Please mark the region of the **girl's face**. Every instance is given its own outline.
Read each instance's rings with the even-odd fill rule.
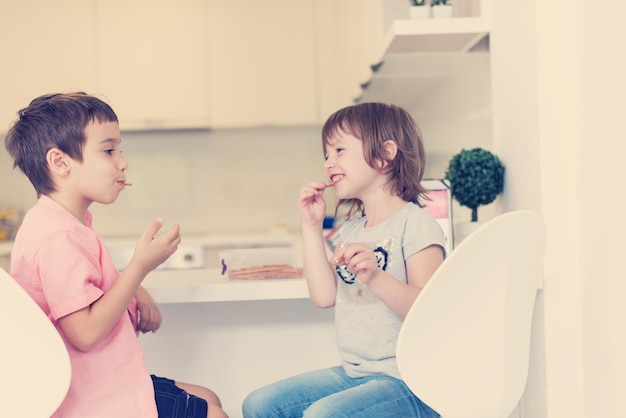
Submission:
[[[93,121],[85,127],[86,140],[83,151],[83,159],[82,163],[74,161],[73,167],[74,189],[88,205],[92,202],[96,202],[105,204],[112,203],[116,200],[120,192],[125,187],[127,162],[122,156],[120,148],[121,138],[118,122],[101,122]]]
[[[349,134],[343,133],[332,138],[325,147],[325,159],[324,168],[330,181],[335,184],[334,189],[337,197],[341,199],[346,199],[355,198],[363,200],[364,194],[373,188],[379,188],[378,180],[380,176],[377,169],[373,168],[367,164],[364,157],[363,144],[361,140]]]

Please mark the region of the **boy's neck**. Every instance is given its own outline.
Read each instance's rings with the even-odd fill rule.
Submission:
[[[88,209],[89,205],[82,201],[79,201],[72,196],[58,191],[50,193],[46,196],[53,200],[63,207],[75,217],[82,223],[85,224],[85,216]]]

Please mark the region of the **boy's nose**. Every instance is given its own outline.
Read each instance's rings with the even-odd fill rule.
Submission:
[[[120,161],[119,165],[121,170],[123,171],[127,169],[128,168],[128,164],[124,157],[120,157]]]

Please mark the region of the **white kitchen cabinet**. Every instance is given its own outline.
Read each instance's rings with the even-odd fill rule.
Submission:
[[[120,120],[121,128],[126,130],[149,129],[208,128],[207,70],[206,55],[206,0],[96,0],[96,48],[99,56],[96,75],[98,90],[105,94],[116,111]]]
[[[226,0],[210,0],[209,19],[210,93],[212,127],[276,125],[302,125],[323,123],[329,114],[342,107],[353,103],[353,98],[360,94],[360,82],[367,80],[366,63],[373,61],[383,41],[382,0],[306,0],[302,1],[276,0],[261,3],[248,1],[245,6]]]
[[[95,35],[93,31],[93,2],[70,0],[58,0],[53,2],[37,0],[0,1],[0,15],[2,19],[0,26],[0,52],[3,58],[0,73],[0,133],[6,133],[10,125],[17,117],[15,113],[29,104],[32,99],[43,94],[54,92],[80,90],[93,92],[96,87],[94,74],[96,66]]]
[[[313,0],[270,0],[262,2],[234,2],[230,0],[209,0],[208,49],[210,70],[208,74],[209,84],[211,127],[239,127],[273,125],[306,125],[318,122],[318,91],[315,31],[316,27]]]
[[[19,109],[27,105],[34,97],[50,92],[81,90],[99,95],[112,105],[118,115],[122,130],[151,129],[208,128],[206,45],[206,0],[97,0],[93,2],[62,0],[51,2],[40,0],[26,0],[18,2],[1,2],[0,15],[4,18],[0,30],[0,50],[5,58],[0,81],[0,132],[5,132]]]
[[[384,37],[384,0],[317,0],[317,22],[318,32],[317,51],[319,70],[320,118],[323,123],[329,114],[342,107],[353,104],[355,98],[359,96],[361,91],[361,84],[367,80],[371,72],[370,65],[376,62]]]
[[[0,27],[0,50],[6,58],[0,81],[0,131],[6,131],[16,112],[36,96],[51,91],[82,90],[104,96],[118,113],[123,130],[309,125],[323,123],[329,114],[356,101],[383,100],[410,107],[464,66],[461,56],[486,37],[489,31],[488,0],[469,0],[459,4],[460,16],[450,19],[407,20],[409,5],[403,0],[276,0],[240,3],[224,0],[97,0],[90,2],[59,0],[52,5],[44,0],[26,0],[21,2],[1,2],[0,13],[8,17]]]

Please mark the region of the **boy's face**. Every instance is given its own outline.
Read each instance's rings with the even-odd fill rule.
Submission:
[[[121,137],[118,122],[107,122],[101,123],[96,121],[89,123],[85,129],[86,139],[83,151],[83,163],[75,161],[72,169],[73,185],[74,189],[86,203],[96,202],[105,204],[112,203],[116,200],[120,192],[125,187],[127,162],[122,156],[120,151]]]

